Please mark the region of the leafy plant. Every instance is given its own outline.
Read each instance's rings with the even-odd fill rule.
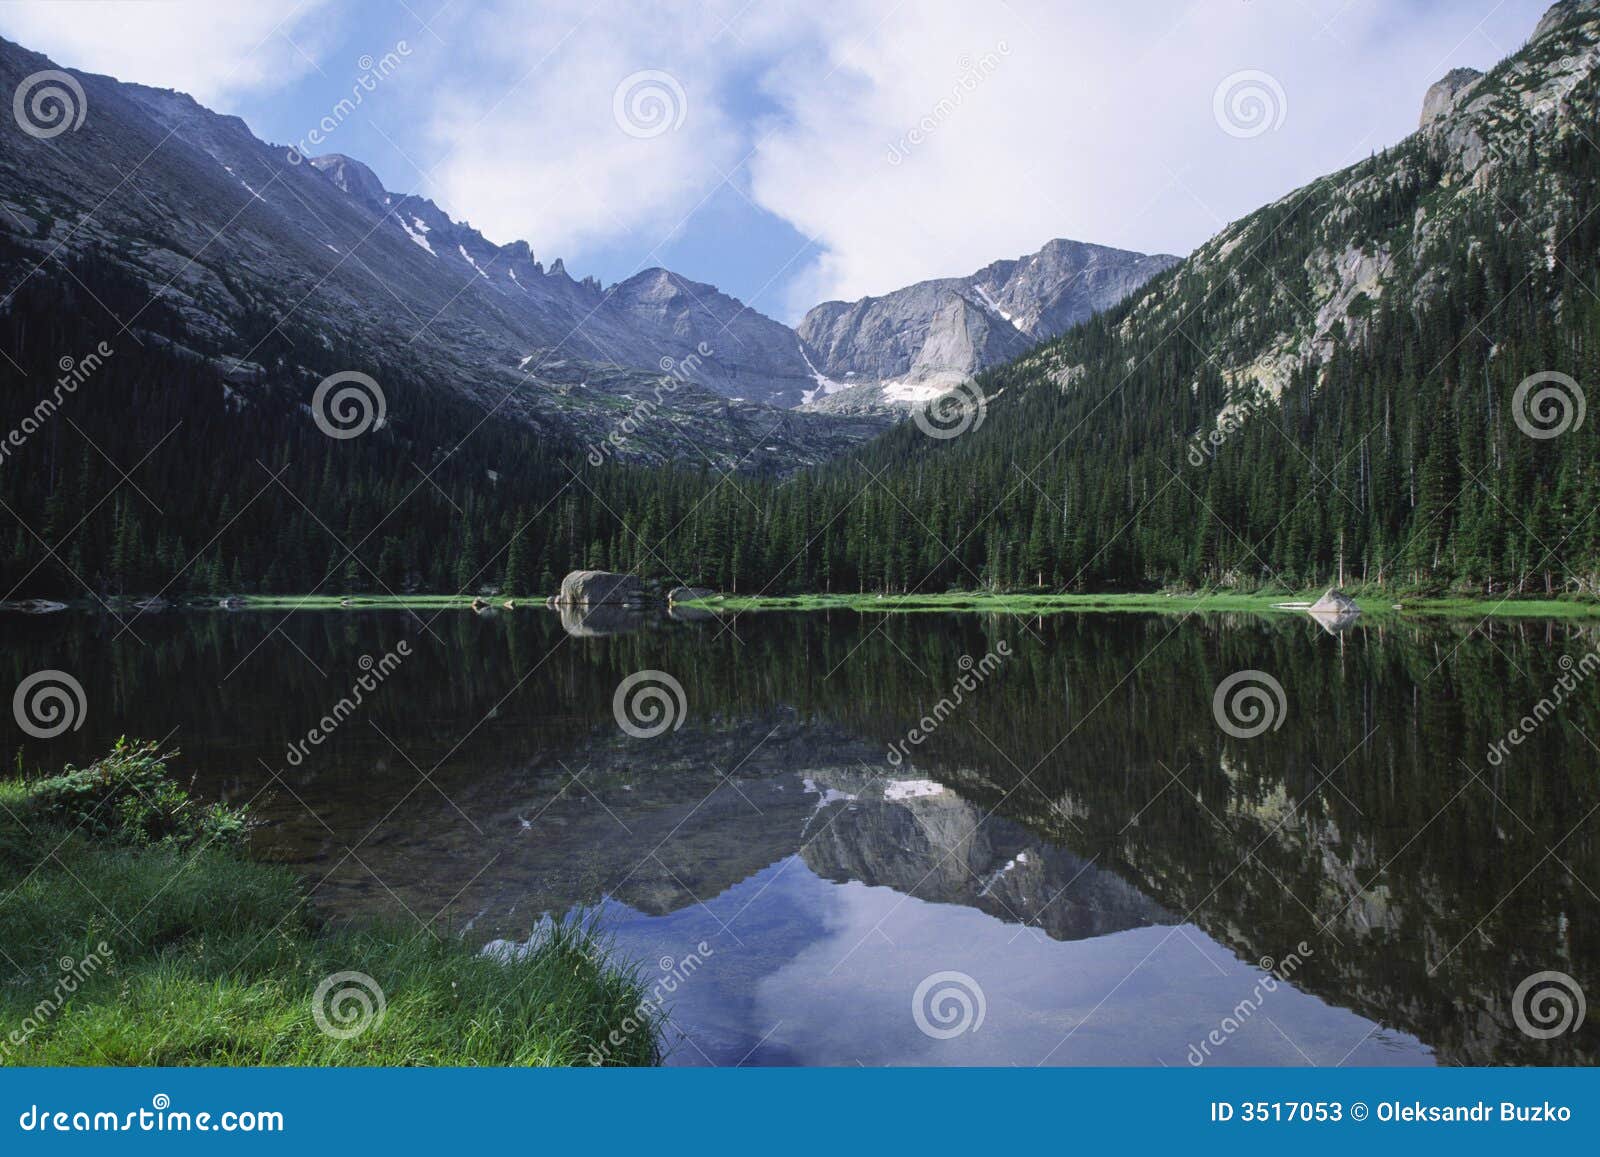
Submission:
[[[161,753],[156,742],[131,740],[120,737],[110,753],[82,769],[69,764],[59,775],[35,782],[28,795],[30,810],[43,820],[110,841],[138,845],[168,844],[184,847],[199,843],[236,847],[242,843],[251,826],[247,810],[218,803],[201,805],[167,773],[166,761],[178,752]]]

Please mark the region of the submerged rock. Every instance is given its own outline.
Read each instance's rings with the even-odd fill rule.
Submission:
[[[674,605],[668,608],[668,618],[677,622],[696,622],[717,621],[718,615],[714,612],[703,607]]]
[[[38,598],[33,598],[6,604],[0,604],[9,609],[31,614],[39,614],[59,612],[67,609],[67,604],[53,600]]]
[[[638,576],[595,570],[572,571],[562,580],[561,589],[557,599],[560,604],[582,607],[607,605],[616,606],[641,606],[644,602],[643,588]]]
[[[564,603],[558,606],[562,627],[569,636],[582,638],[607,636],[623,634],[638,630],[645,625],[645,615],[638,610],[616,605],[604,605],[585,607]]]
[[[1339,634],[1355,625],[1362,613],[1356,602],[1337,588],[1330,589],[1307,609],[1309,616],[1329,634]]]

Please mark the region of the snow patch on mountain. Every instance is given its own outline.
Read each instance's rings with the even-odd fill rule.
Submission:
[[[415,227],[408,223],[402,218],[396,218],[410,239],[431,254],[437,256],[426,236],[430,228],[418,217],[413,217]]]
[[[803,391],[802,398],[803,405],[812,403],[818,396],[826,396],[847,388],[846,384],[827,377],[817,370],[806,351],[803,342],[798,343],[801,356],[812,378],[817,384],[815,389]]]

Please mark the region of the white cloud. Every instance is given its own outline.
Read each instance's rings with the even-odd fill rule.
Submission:
[[[625,243],[647,264],[664,236],[728,176],[758,204],[816,240],[821,257],[790,277],[789,304],[796,313],[819,299],[881,293],[921,278],[962,274],[1062,236],[1149,251],[1186,252],[1229,220],[1334,167],[1352,162],[1410,132],[1425,87],[1450,66],[1489,63],[1521,42],[1540,12],[1538,0],[1399,10],[1378,0],[1308,0],[1300,4],[1176,3],[1113,6],[1020,0],[998,6],[864,0],[850,5],[640,4],[601,10],[563,0],[530,22],[513,4],[477,14],[445,35],[468,35],[485,66],[475,83],[435,110],[429,123],[444,160],[434,172],[438,193],[499,239],[520,236],[581,266],[586,248]],[[621,78],[640,69],[663,69],[680,83],[687,103],[681,127],[644,141],[621,132],[612,119],[612,91]],[[1286,106],[1279,126],[1247,140],[1224,131],[1214,119],[1213,96],[1225,76],[1263,71],[1279,82]]]
[[[470,43],[479,63],[473,80],[431,104],[426,124],[434,161],[429,186],[444,205],[467,208],[475,225],[497,241],[526,237],[543,254],[563,255],[579,268],[585,247],[631,238],[639,246],[641,263],[741,160],[741,126],[724,109],[720,89],[740,47],[731,38],[718,42],[715,15],[703,5],[641,5],[596,16],[593,4],[562,1],[541,6],[539,20],[529,20],[520,4],[473,11],[470,18],[442,32],[453,44]],[[619,96],[619,84],[635,76],[631,89]]]
[[[422,190],[499,241],[526,238],[542,256],[564,255],[579,275],[589,254],[629,252],[644,266],[677,229],[705,240],[712,217],[696,218],[727,178],[758,205],[817,242],[816,260],[780,271],[794,313],[823,298],[882,293],[921,278],[962,274],[1061,236],[1148,251],[1186,252],[1230,219],[1409,133],[1426,86],[1452,66],[1490,64],[1527,37],[1544,0],[1399,5],[1380,0],[1302,0],[1294,5],[1172,0],[1131,5],[1025,0],[989,5],[949,2],[759,3],[735,0],[597,5],[588,0],[502,1],[488,6],[447,5],[418,39],[432,63],[385,94],[410,115],[385,120],[384,138],[428,170]],[[209,104],[302,81],[339,24],[362,10],[315,0],[238,5],[165,2],[130,5],[21,3],[0,9],[0,30],[70,65],[190,91]],[[1212,101],[1223,78],[1245,71],[1267,73],[1283,91],[1282,124],[1248,139],[1222,131]],[[665,73],[670,127],[657,134],[618,126],[613,101],[619,81],[643,70]],[[715,252],[689,275],[717,280]],[[741,244],[738,237],[714,238],[703,249]]]
[[[249,4],[224,3],[219,0],[149,0],[143,3],[90,0],[74,3],[22,0],[0,7],[0,30],[9,38],[64,65],[125,80],[187,92],[206,105],[229,110],[231,100],[240,94],[282,89],[313,67],[325,39],[324,0],[254,0]]]
[[[881,19],[863,18],[859,6],[826,31],[827,67],[801,62],[775,68],[768,81],[789,122],[761,145],[751,164],[754,198],[821,242],[825,254],[791,290],[791,305],[880,293],[918,279],[968,273],[997,258],[1021,255],[1056,235],[1149,251],[1186,252],[1223,224],[1321,174],[1398,140],[1413,128],[1423,92],[1446,68],[1470,60],[1485,65],[1514,48],[1532,27],[1539,4],[1508,5],[1492,29],[1476,26],[1492,3],[1407,13],[1376,2],[1330,0],[1295,5],[1181,4],[1108,6],[1019,0],[1003,6],[880,5]],[[1213,96],[1223,78],[1248,69],[1269,74],[1282,86],[1281,125],[1245,140],[1223,131],[1214,117]]]

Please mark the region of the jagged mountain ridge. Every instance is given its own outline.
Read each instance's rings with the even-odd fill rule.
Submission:
[[[808,312],[798,329],[818,384],[807,400],[820,408],[851,408],[878,399],[893,402],[920,402],[984,369],[1006,362],[1116,303],[1180,259],[1170,255],[1151,255],[1057,238],[1031,255],[995,262],[968,276],[923,281],[882,296],[822,303]]]
[[[267,365],[275,336],[313,343],[381,379],[383,366],[399,362],[503,415],[580,446],[596,441],[647,397],[707,437],[699,447],[715,465],[789,469],[825,458],[881,429],[881,422],[785,413],[811,382],[792,330],[712,288],[660,269],[647,270],[614,287],[570,277],[559,259],[546,267],[523,241],[498,247],[424,197],[391,194],[364,164],[338,154],[311,160],[256,138],[241,119],[212,112],[184,94],[69,71],[83,90],[88,114],[77,129],[46,140],[12,131],[0,156],[0,227],[26,256],[8,280],[13,290],[30,275],[57,276],[68,260],[91,251],[149,288],[149,296],[182,324],[162,338],[205,354],[247,396],[252,381],[291,382],[308,391],[318,378],[298,356]],[[668,420],[636,434],[616,456],[655,463],[690,453]],[[14,91],[26,76],[55,66],[47,58],[0,39],[0,81]],[[137,336],[153,323],[153,306],[120,316]],[[671,388],[655,398],[665,373]]]
[[[639,397],[646,378],[590,409],[573,392],[618,379],[617,367],[673,376],[733,400],[790,409],[857,382],[904,377],[916,385],[891,401],[922,401],[976,370],[1002,362],[1112,303],[1172,260],[1057,239],[1032,256],[994,263],[972,276],[927,282],[851,306],[830,302],[813,309],[797,332],[714,288],[661,268],[646,269],[608,288],[592,277],[573,279],[559,258],[546,265],[523,240],[499,246],[425,197],[389,191],[367,164],[338,152],[312,157],[257,139],[241,119],[215,113],[182,93],[71,71],[85,90],[89,115],[79,130],[39,142],[25,135],[0,163],[0,222],[43,259],[97,245],[160,295],[192,332],[227,352],[230,376],[261,374],[255,340],[240,341],[242,315],[264,315],[278,323],[291,314],[325,348],[369,349],[373,362],[403,351],[421,356],[435,376],[490,405],[511,391],[506,415],[580,437]],[[802,448],[790,466],[816,461],[881,427],[884,398],[876,393],[818,408],[872,415],[842,423],[773,419],[781,428],[818,429],[818,446]],[[0,39],[0,75],[12,84],[54,62]],[[640,461],[667,461],[675,447],[639,441]],[[709,400],[691,389],[671,402],[704,413]],[[728,464],[732,439],[713,439],[712,460]],[[561,398],[547,405],[540,388],[552,385]]]

